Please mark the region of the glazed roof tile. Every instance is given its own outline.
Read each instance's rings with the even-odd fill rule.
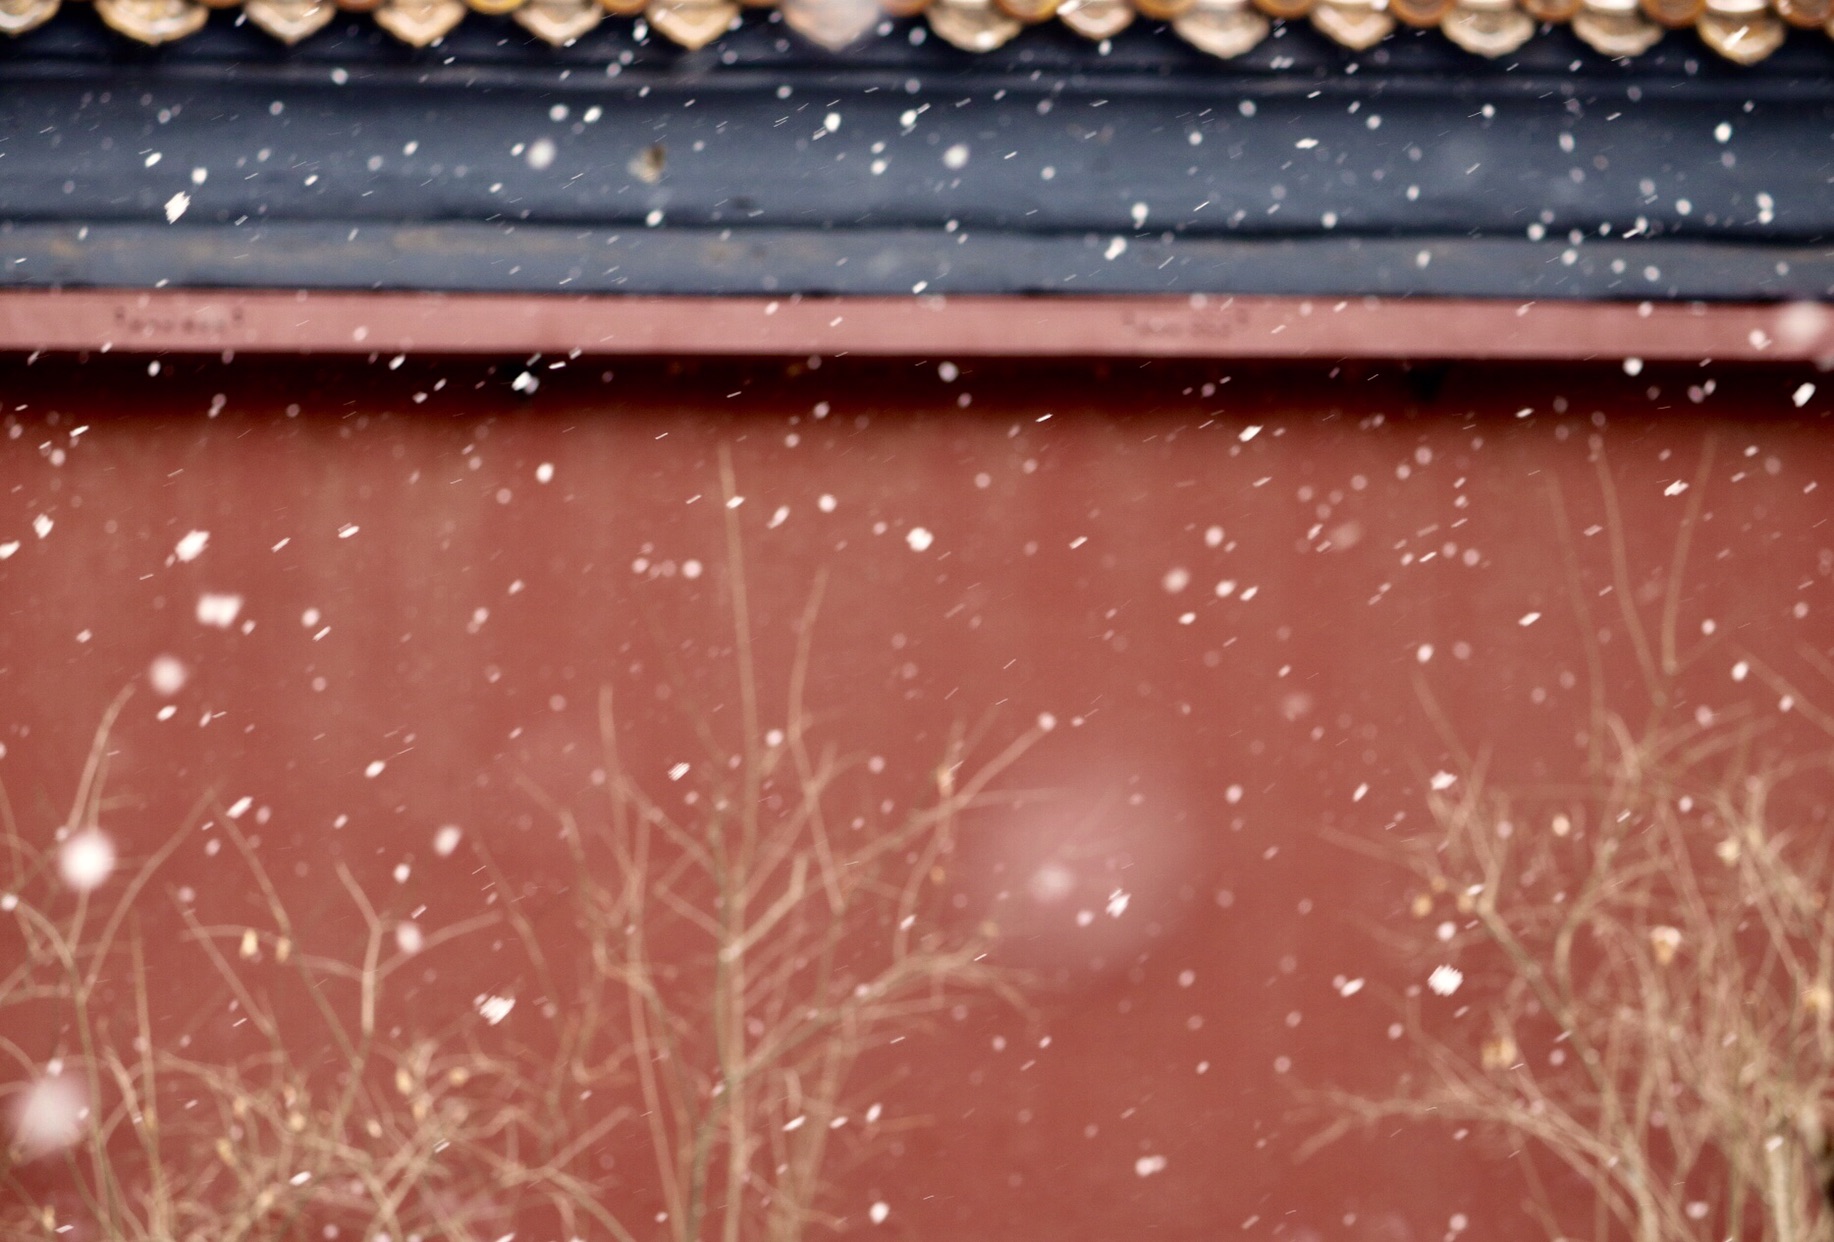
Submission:
[[[140,43],[159,44],[184,38],[204,26],[213,8],[240,8],[248,20],[282,42],[295,43],[326,27],[340,12],[366,12],[393,37],[413,46],[433,45],[472,13],[508,15],[536,36],[554,45],[567,45],[609,18],[641,23],[688,49],[707,45],[735,25],[745,7],[777,8],[788,26],[815,43],[839,52],[869,37],[885,16],[922,16],[933,32],[954,46],[979,53],[1002,46],[1030,25],[1054,20],[1092,41],[1105,41],[1140,19],[1165,23],[1190,44],[1221,59],[1239,56],[1260,44],[1280,22],[1307,22],[1341,45],[1356,50],[1371,48],[1401,27],[1435,28],[1472,55],[1494,58],[1514,52],[1546,25],[1565,24],[1600,53],[1619,58],[1648,51],[1667,31],[1692,26],[1706,44],[1731,61],[1752,65],[1778,49],[1791,27],[1834,33],[1834,0],[744,0],[475,0],[0,0],[0,31],[17,35],[51,20],[62,7],[91,2],[107,25]]]

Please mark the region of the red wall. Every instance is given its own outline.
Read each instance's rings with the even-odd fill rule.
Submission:
[[[1000,923],[999,961],[1028,971],[1027,1014],[990,1001],[934,1023],[861,1065],[850,1098],[888,1122],[837,1147],[831,1209],[862,1234],[871,1202],[890,1205],[881,1235],[959,1241],[1249,1237],[1439,1240],[1462,1213],[1475,1237],[1536,1237],[1500,1148],[1399,1127],[1294,1160],[1327,1119],[1305,1111],[1306,1087],[1389,1085],[1408,1061],[1387,1033],[1399,996],[1424,978],[1383,932],[1414,935],[1403,878],[1332,836],[1382,842],[1426,828],[1426,779],[1487,747],[1493,782],[1549,781],[1577,772],[1588,705],[1583,595],[1614,696],[1637,692],[1610,551],[1619,543],[1638,614],[1657,624],[1686,506],[1702,507],[1679,598],[1688,705],[1777,716],[1776,693],[1726,671],[1749,652],[1813,685],[1802,651],[1833,648],[1834,494],[1825,396],[1791,399],[1812,372],[1692,368],[1292,367],[1130,363],[1108,367],[914,363],[533,365],[534,395],[511,390],[520,363],[171,361],[11,359],[0,376],[0,563],[0,776],[25,840],[48,847],[105,704],[138,681],[112,737],[103,823],[130,869],[155,851],[201,794],[254,801],[240,823],[319,952],[360,951],[361,929],[333,872],[340,859],[389,919],[413,916],[429,931],[482,912],[491,885],[469,853],[435,854],[435,830],[457,823],[515,876],[536,928],[562,953],[572,860],[534,793],[600,816],[597,692],[616,688],[629,770],[657,796],[679,794],[666,769],[699,757],[684,705],[726,730],[737,711],[717,447],[731,447],[767,725],[781,725],[796,620],[825,572],[808,699],[824,737],[885,764],[846,787],[864,809],[926,798],[952,727],[986,726],[985,755],[1048,712],[1060,723],[1002,783],[1040,797],[975,819],[946,884],[959,909]],[[174,890],[189,884],[200,925],[264,925],[265,907],[219,831],[191,837],[151,884],[144,914],[155,1026],[239,1056],[227,991],[184,937]],[[429,951],[403,972],[383,1024],[504,1048],[542,1044],[537,982],[513,938],[493,931]],[[603,1139],[613,1197],[639,1237],[662,1236],[635,1122]],[[70,1026],[41,1003],[0,1008],[0,1031],[29,1063],[75,1054]],[[182,660],[190,678],[169,700],[144,684],[157,656]],[[204,592],[242,597],[233,627],[199,624]],[[475,1019],[481,993],[521,998],[500,1026]],[[60,1172],[41,1161],[26,1182],[55,1196]],[[210,539],[189,563],[173,553],[193,529]],[[125,1028],[129,991],[104,992]]]

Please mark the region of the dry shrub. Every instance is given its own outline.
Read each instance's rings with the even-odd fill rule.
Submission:
[[[474,832],[466,837],[491,895],[483,914],[402,939],[402,929],[337,860],[340,914],[300,926],[235,810],[203,798],[179,830],[129,872],[97,854],[94,882],[73,886],[59,863],[109,838],[103,793],[110,737],[128,692],[105,713],[64,825],[39,831],[17,823],[0,798],[9,874],[0,919],[17,960],[0,978],[0,1049],[11,1061],[12,1143],[0,1161],[0,1236],[80,1242],[230,1242],[289,1238],[494,1239],[530,1225],[571,1238],[653,1236],[652,1214],[675,1242],[800,1239],[813,1226],[842,1224],[829,1190],[835,1144],[870,1142],[884,1130],[876,1110],[849,1109],[849,1072],[869,1050],[922,1032],[933,1015],[989,992],[1017,1002],[1021,979],[988,963],[996,928],[954,912],[947,883],[959,834],[1002,803],[992,784],[1050,728],[1048,717],[984,759],[964,730],[949,740],[914,808],[898,816],[858,813],[858,761],[818,734],[804,701],[819,590],[802,620],[781,730],[765,730],[739,528],[730,504],[725,525],[736,713],[689,712],[704,752],[691,781],[667,784],[668,804],[624,763],[611,689],[600,698],[601,805],[589,811],[523,782],[560,831],[573,871],[561,917],[535,921],[516,898],[526,877]],[[391,981],[411,959],[491,930],[520,948],[540,991],[530,1004],[536,1034],[494,1032],[514,998],[482,998],[477,1010],[442,1022],[389,999]],[[206,827],[234,849],[258,917],[206,924],[187,895],[159,886],[160,869]],[[225,999],[236,1028],[252,1028],[256,1050],[230,1055],[230,1040],[193,1039],[203,1007],[160,1021],[148,998],[186,990]],[[197,957],[159,977],[150,967],[142,927],[179,922]],[[606,1140],[648,1151],[649,1177],[611,1179],[599,1155]],[[730,459],[721,453],[722,493],[735,495]]]
[[[1518,1160],[1533,1211],[1551,1236],[1665,1242],[1735,1239],[1794,1242],[1833,1237],[1827,1104],[1834,1081],[1834,843],[1824,818],[1834,722],[1754,655],[1705,640],[1691,653],[1678,638],[1682,574],[1711,459],[1710,441],[1674,548],[1667,591],[1646,616],[1639,612],[1622,540],[1611,546],[1619,621],[1637,660],[1635,711],[1616,712],[1602,653],[1590,642],[1591,710],[1583,725],[1590,751],[1581,780],[1563,787],[1509,788],[1489,781],[1480,755],[1428,797],[1432,827],[1393,847],[1350,842],[1408,870],[1414,930],[1397,938],[1414,979],[1456,961],[1464,970],[1409,989],[1398,1003],[1414,1063],[1391,1095],[1330,1094],[1338,1118],[1321,1142],[1358,1123],[1399,1117],[1487,1132]],[[1683,679],[1709,652],[1780,695],[1787,718],[1683,708]],[[1578,630],[1597,633],[1566,534],[1564,505],[1556,491],[1553,512],[1567,544]],[[1595,449],[1606,512],[1618,530],[1611,475]],[[1802,659],[1827,671],[1819,654],[1805,647]]]

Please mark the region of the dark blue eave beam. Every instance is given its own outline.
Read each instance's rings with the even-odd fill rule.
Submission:
[[[415,53],[354,17],[289,50],[221,15],[202,34],[159,52],[129,47],[80,10],[0,49],[0,286],[214,287],[700,295],[1214,293],[1658,300],[1818,300],[1834,294],[1834,40],[1802,35],[1754,71],[1728,67],[1679,34],[1633,64],[1604,61],[1558,30],[1541,35],[1506,63],[1479,61],[1434,35],[1402,36],[1359,58],[1294,25],[1238,64],[1217,62],[1142,24],[1102,53],[1065,32],[1041,28],[982,58],[893,35],[840,58],[808,49],[762,15],[700,54],[604,28],[569,50],[534,44],[511,22],[471,18],[441,47]]]

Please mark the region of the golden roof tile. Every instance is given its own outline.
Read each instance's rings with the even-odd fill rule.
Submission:
[[[839,52],[866,37],[882,15],[923,16],[937,36],[966,51],[985,52],[1007,43],[1027,25],[1054,18],[1093,42],[1111,38],[1139,18],[1168,24],[1189,43],[1218,58],[1238,57],[1268,38],[1274,22],[1305,19],[1336,42],[1358,51],[1372,47],[1401,27],[1438,27],[1451,41],[1472,54],[1493,58],[1511,53],[1533,36],[1539,22],[1568,23],[1579,37],[1605,56],[1630,57],[1648,50],[1669,30],[1693,27],[1708,46],[1729,60],[1749,66],[1778,49],[1791,27],[1834,33],[1834,0],[743,0],[747,6],[776,7],[799,36]],[[608,16],[645,18],[652,29],[684,47],[701,48],[729,30],[742,13],[738,0],[89,0],[109,27],[143,43],[160,44],[185,37],[203,26],[212,7],[241,7],[252,23],[282,42],[296,43],[327,25],[339,10],[372,13],[378,25],[403,42],[422,47],[439,41],[470,13],[509,14],[529,32],[557,47],[577,40]],[[19,35],[49,20],[67,0],[0,0],[0,33]]]

